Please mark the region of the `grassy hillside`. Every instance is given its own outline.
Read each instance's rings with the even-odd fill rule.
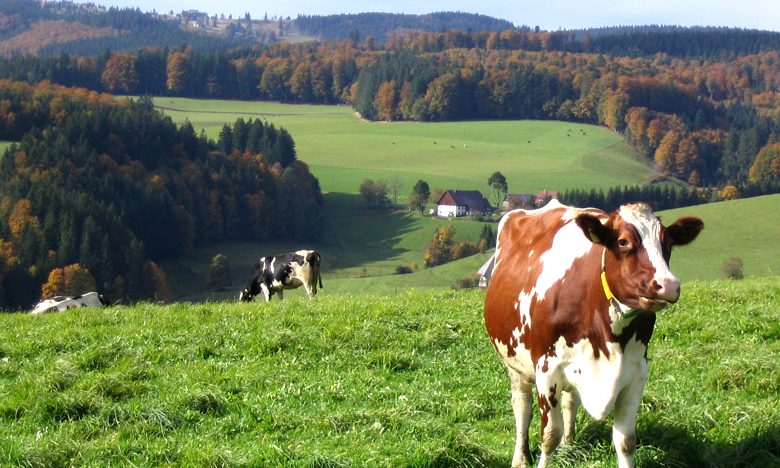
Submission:
[[[417,179],[425,179],[432,188],[476,189],[487,193],[487,181],[492,172],[499,171],[506,176],[511,193],[535,193],[541,190],[561,190],[575,188],[606,188],[617,185],[643,183],[652,179],[655,174],[650,164],[640,160],[619,135],[595,126],[549,121],[479,121],[432,123],[400,122],[367,122],[359,119],[348,106],[288,105],[275,103],[165,98],[155,98],[155,104],[178,123],[188,119],[196,129],[204,128],[209,136],[216,138],[224,124],[234,122],[238,117],[266,119],[273,124],[287,128],[295,140],[299,158],[309,164],[319,179],[324,191],[356,194],[363,178],[388,179],[397,175],[402,181],[402,204]]]
[[[506,375],[486,338],[481,317],[482,291],[465,292],[405,292],[382,298],[339,296],[261,304],[215,303],[85,309],[43,316],[0,314],[0,465],[8,466],[270,466],[509,466],[515,436]],[[680,303],[660,313],[650,352],[651,374],[638,417],[638,466],[704,466],[735,467],[776,465],[780,455],[780,408],[776,403],[780,385],[780,280],[776,277],[732,282],[691,283]],[[555,467],[615,466],[608,422],[596,422],[580,413],[577,441],[557,453]],[[534,416],[530,449],[538,456],[538,416]]]
[[[705,224],[705,229],[693,244],[675,249],[671,262],[672,270],[683,279],[715,279],[724,277],[720,266],[725,259],[733,256],[741,258],[744,263],[743,273],[747,276],[780,275],[780,198],[780,194],[689,207],[660,212],[663,222],[670,223],[683,215],[695,215],[701,217]]]
[[[339,218],[336,224],[349,226],[339,240],[310,245],[323,252],[324,295],[345,294],[391,294],[411,289],[449,289],[455,281],[475,272],[488,257],[489,253],[430,269],[423,269],[422,257],[425,245],[437,227],[452,223],[460,239],[476,240],[484,223],[461,220],[451,221],[419,216],[412,213],[392,213]],[[745,276],[778,276],[780,267],[780,214],[776,208],[780,203],[780,194],[658,212],[663,221],[669,223],[684,215],[698,215],[705,221],[705,229],[693,244],[675,249],[672,260],[672,270],[685,281],[718,279],[725,277],[720,265],[728,257],[735,256],[743,259]],[[261,255],[290,251],[301,247],[295,243],[274,243],[224,242],[209,245],[197,250],[191,257],[162,263],[172,282],[176,292],[190,300],[209,298],[214,299],[233,298],[248,279],[255,261]],[[224,291],[204,291],[208,263],[217,252],[227,255],[233,268],[234,285]],[[413,274],[394,275],[396,266],[409,266],[415,261],[421,269]],[[302,290],[288,293],[292,297],[304,297]]]

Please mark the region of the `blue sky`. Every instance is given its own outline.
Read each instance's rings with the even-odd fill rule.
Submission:
[[[483,14],[508,20],[517,25],[537,26],[547,30],[570,29],[610,26],[656,24],[692,26],[700,25],[737,27],[780,31],[780,0],[516,0],[512,1],[502,0],[398,0],[394,1],[362,0],[278,0],[267,2],[236,0],[90,0],[95,3],[106,6],[137,7],[143,11],[172,12],[194,9],[209,13],[242,16],[248,11],[253,18],[261,18],[266,12],[270,17],[277,16],[294,17],[300,14],[322,15],[343,13],[380,12],[421,14],[439,11],[458,11]]]

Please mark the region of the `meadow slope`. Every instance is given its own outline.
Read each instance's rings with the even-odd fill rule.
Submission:
[[[407,122],[370,122],[362,120],[348,106],[325,106],[160,97],[154,100],[156,106],[178,123],[189,120],[197,131],[203,130],[215,140],[225,123],[230,125],[238,118],[259,118],[287,129],[295,140],[299,159],[307,163],[320,181],[323,191],[356,194],[364,178],[389,180],[397,175],[403,184],[400,192],[402,205],[417,179],[426,180],[432,188],[472,189],[487,192],[487,180],[494,171],[501,171],[506,177],[512,193],[535,193],[542,190],[562,190],[576,188],[608,188],[616,185],[645,183],[657,176],[648,161],[642,161],[620,136],[603,127],[556,121],[476,121],[429,123]]]
[[[380,297],[324,296],[313,301],[293,300],[263,304],[215,303],[135,306],[77,310],[42,316],[0,313],[0,465],[9,466],[509,466],[513,447],[514,424],[509,403],[508,380],[484,333],[481,312],[484,292],[415,292]],[[736,281],[690,282],[679,303],[659,313],[654,339],[650,346],[651,372],[639,414],[637,466],[716,467],[776,466],[780,457],[780,365],[780,277]],[[615,466],[609,422],[595,422],[581,412],[576,443],[557,452],[554,467]],[[538,456],[538,430],[531,430],[531,449]]]

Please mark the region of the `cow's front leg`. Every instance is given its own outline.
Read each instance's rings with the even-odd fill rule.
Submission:
[[[260,288],[266,302],[270,302],[271,296],[272,294],[269,288],[265,283],[260,283]]]
[[[563,443],[567,444],[572,442],[575,435],[577,410],[578,410],[580,403],[579,395],[574,391],[567,391],[562,393],[562,397],[563,431]]]
[[[645,363],[629,385],[622,390],[616,399],[613,429],[613,441],[616,451],[619,468],[629,468],[634,467],[634,455],[636,447],[636,425],[637,415],[647,374],[647,366]]]
[[[281,289],[280,288],[277,292],[278,296],[280,301],[283,300],[283,290]]]
[[[532,383],[524,379],[521,374],[508,366],[511,385],[511,402],[513,411],[516,421],[516,441],[515,448],[512,460],[512,468],[524,467],[531,461],[529,446],[528,435],[532,409],[532,398],[533,394]]]
[[[541,454],[538,465],[539,468],[543,468],[547,465],[549,458],[561,442],[563,431],[563,415],[561,401],[562,391],[560,382],[553,384],[553,379],[541,378],[537,377],[537,384],[538,402],[541,414]]]

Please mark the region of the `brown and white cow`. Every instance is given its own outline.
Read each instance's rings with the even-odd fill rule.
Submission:
[[[484,303],[484,317],[489,338],[510,372],[511,400],[516,422],[517,439],[511,466],[524,466],[530,462],[528,435],[532,404],[532,385],[536,385],[537,399],[541,414],[541,455],[538,466],[543,467],[561,440],[568,441],[573,437],[576,412],[580,403],[595,419],[602,419],[614,408],[613,440],[620,468],[633,466],[636,418],[648,370],[647,347],[653,331],[656,311],[678,300],[681,281],[670,272],[668,264],[673,246],[687,244],[695,239],[704,226],[699,218],[685,217],[665,228],[646,203],[628,204],[610,214],[593,208],[583,209],[565,206],[555,200],[539,210],[514,210],[505,215],[499,224],[494,268]]]

